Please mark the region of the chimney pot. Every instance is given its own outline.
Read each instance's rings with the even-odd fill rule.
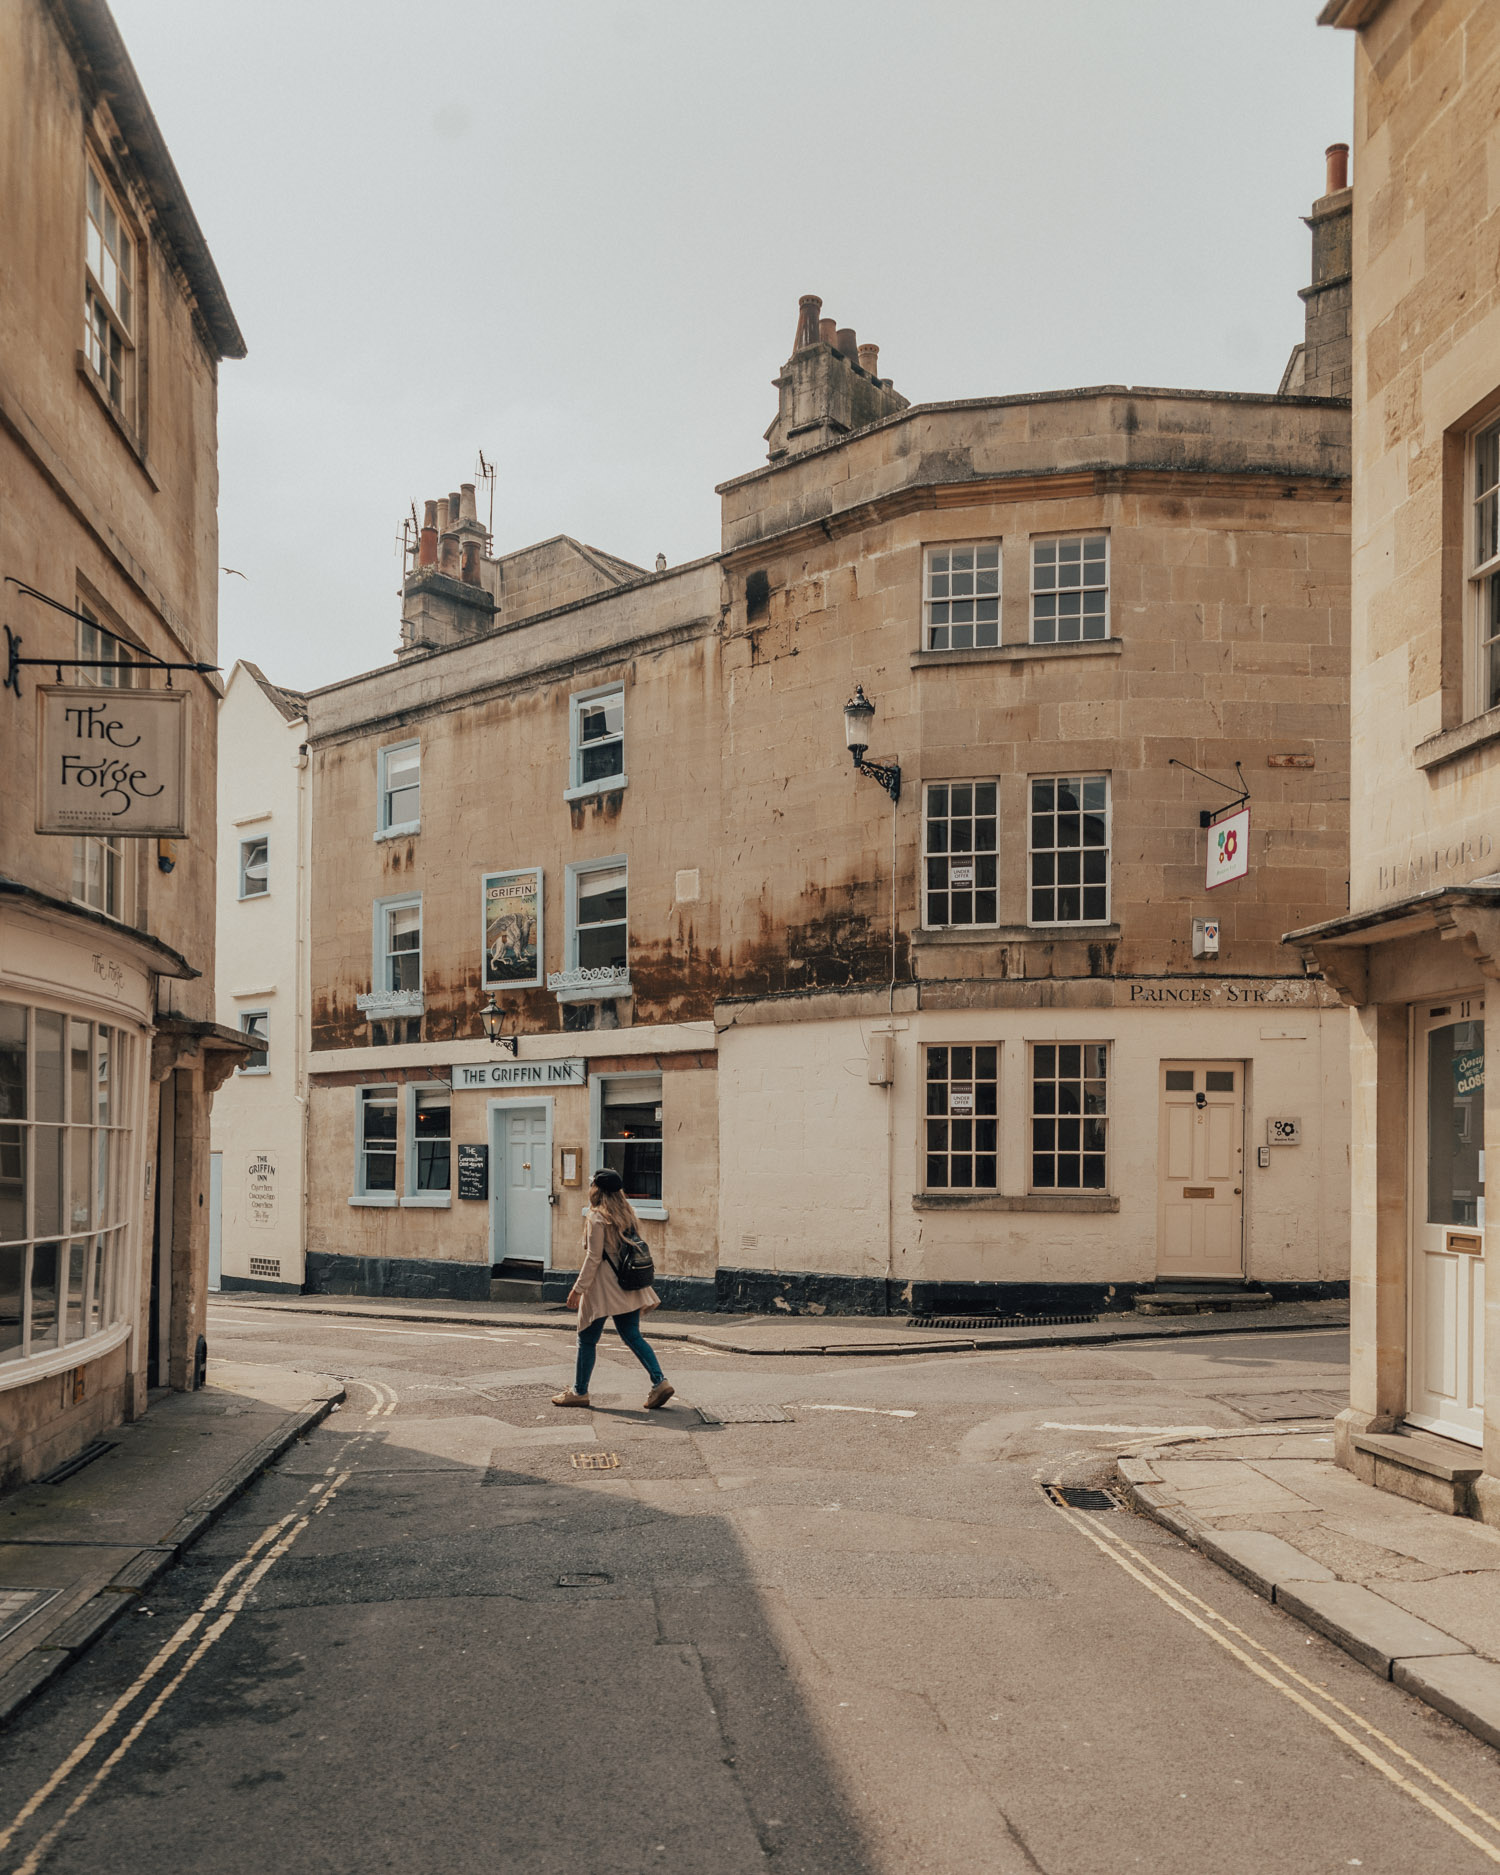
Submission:
[[[836,322],[831,317],[819,320],[818,333],[820,342],[833,346],[836,342]]]
[[[422,527],[419,535],[418,568],[426,568],[435,564],[437,557],[437,547],[438,535],[435,525],[427,524]],[[428,504],[430,510],[433,504]]]
[[[436,525],[441,536],[449,531],[449,504],[447,498],[439,498],[434,505],[436,510]]]
[[[858,346],[858,361],[861,368],[873,379],[878,380],[879,345],[864,342]]]
[[[794,345],[794,351],[817,343],[819,338],[819,314],[822,303],[820,296],[808,294],[800,296],[798,320]]]
[[[1348,170],[1349,144],[1337,143],[1328,147],[1326,151],[1326,194],[1338,193],[1348,187]]]
[[[464,520],[477,520],[475,493],[475,484],[471,483],[461,484],[460,499],[460,518]]]
[[[448,506],[449,528],[456,528],[461,517],[462,509],[461,498],[458,492],[450,492],[448,499]]]
[[[855,330],[851,328],[838,328],[836,334],[836,348],[852,363],[857,362],[857,342]]]
[[[462,545],[461,576],[463,583],[475,586],[480,585],[479,564],[479,542],[473,539],[466,539]]]
[[[424,505],[424,515],[423,526],[428,528],[437,526],[437,502],[433,500],[427,500]]]
[[[444,533],[439,542],[439,568],[442,573],[451,577],[458,577],[460,569],[460,555],[458,538],[450,533]]]

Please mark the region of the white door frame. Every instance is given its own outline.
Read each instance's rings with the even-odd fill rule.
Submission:
[[[1424,1341],[1427,1292],[1420,1284],[1419,1258],[1445,1254],[1441,1246],[1454,1238],[1467,1242],[1478,1237],[1479,1253],[1455,1253],[1454,1280],[1467,1287],[1469,1392],[1483,1397],[1484,1247],[1483,1199],[1479,1200],[1479,1222],[1470,1226],[1427,1222],[1427,1094],[1428,1035],[1438,1028],[1466,1021],[1486,1022],[1484,985],[1464,991],[1438,993],[1408,1006],[1408,1211],[1406,1264],[1406,1334],[1405,1419],[1413,1425],[1465,1443],[1482,1444],[1482,1406],[1455,1409],[1459,1415],[1470,1409],[1479,1423],[1471,1425],[1423,1410],[1416,1402],[1419,1363],[1425,1380]],[[1435,1003],[1445,1004],[1441,1016],[1429,1013]],[[1429,1399],[1442,1397],[1424,1388]]]
[[[504,1261],[508,1253],[507,1243],[505,1158],[502,1119],[510,1114],[527,1109],[542,1109],[546,1119],[547,1185],[549,1199],[555,1198],[552,1175],[555,1101],[553,1096],[529,1096],[525,1098],[492,1099],[487,1103],[490,1181],[490,1262],[492,1267]],[[542,1262],[545,1271],[552,1268],[550,1227],[547,1233]]]

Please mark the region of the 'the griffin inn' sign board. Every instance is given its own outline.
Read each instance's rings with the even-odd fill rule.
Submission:
[[[187,836],[189,697],[185,691],[117,689],[50,685],[38,687],[36,831],[41,834],[179,838]]]

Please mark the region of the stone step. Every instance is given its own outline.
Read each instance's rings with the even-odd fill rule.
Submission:
[[[1187,1315],[1198,1313],[1256,1310],[1272,1307],[1275,1299],[1270,1293],[1241,1290],[1226,1293],[1138,1292],[1135,1301],[1135,1312],[1145,1316]]]

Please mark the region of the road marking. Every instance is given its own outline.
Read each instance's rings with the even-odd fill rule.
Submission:
[[[1200,1435],[1220,1429],[1205,1427],[1162,1426],[1148,1426],[1106,1423],[1102,1424],[1089,1424],[1062,1422],[1042,1422],[1038,1428],[1042,1430],[1064,1430],[1072,1432],[1113,1433],[1154,1436],[1168,1435]],[[1236,1428],[1237,1433],[1245,1428]]]
[[[193,1637],[228,1594],[224,1611],[213,1620],[187,1660],[152,1702],[59,1820],[45,1832],[13,1875],[34,1875],[62,1829],[103,1782],[186,1677],[234,1621],[253,1589],[308,1525],[334,1497],[351,1474],[334,1466],[282,1517],[265,1528],[222,1575],[199,1606],[156,1653],[134,1681],[24,1805],[0,1835],[0,1850],[7,1849],[18,1833],[116,1727],[128,1709]],[[245,1578],[231,1595],[231,1586],[240,1575]]]
[[[918,1415],[913,1409],[880,1409],[864,1406],[833,1404],[807,1403],[796,1403],[801,1410],[810,1410],[860,1413],[894,1417],[901,1419],[912,1419]]]
[[[398,1397],[394,1388],[383,1382],[365,1379],[353,1383],[364,1387],[372,1393],[373,1402],[365,1417],[372,1419],[392,1415],[398,1402]]]
[[[1491,1862],[1500,1867],[1500,1850],[1408,1778],[1340,1722],[1312,1702],[1317,1699],[1364,1732],[1500,1837],[1500,1822],[1394,1740],[1288,1664],[1094,1518],[1048,1500],[1054,1510],[1118,1566],[1247,1669],[1317,1721],[1382,1776],[1472,1844]],[[1260,1663],[1252,1653],[1275,1665],[1276,1673]]]

